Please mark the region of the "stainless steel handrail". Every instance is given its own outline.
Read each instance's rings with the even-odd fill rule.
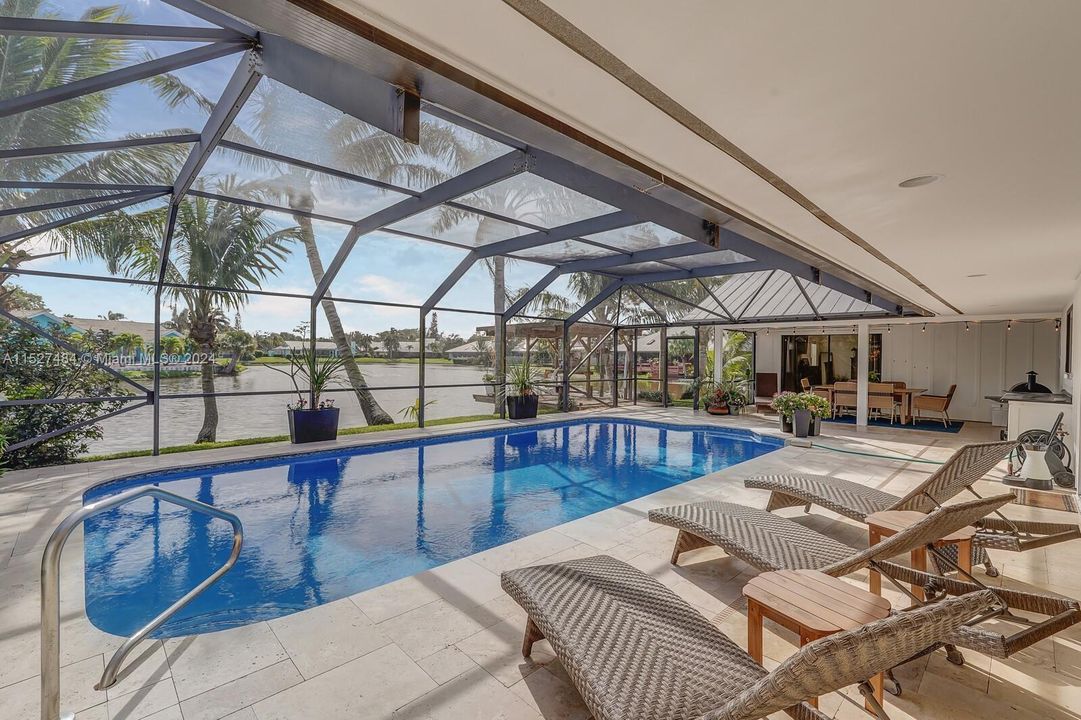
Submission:
[[[41,720],[58,720],[60,716],[60,590],[59,583],[61,554],[68,538],[75,528],[90,517],[145,496],[151,496],[230,523],[233,529],[233,545],[229,558],[220,568],[127,639],[110,659],[95,689],[102,690],[115,684],[121,665],[126,657],[137,644],[217,580],[235,565],[243,545],[243,529],[241,521],[235,514],[189,498],[152,486],[145,486],[122,492],[86,505],[70,515],[55,529],[45,547],[42,559],[41,576]]]

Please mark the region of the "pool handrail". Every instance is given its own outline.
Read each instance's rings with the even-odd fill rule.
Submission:
[[[243,525],[234,513],[152,486],[142,486],[84,505],[59,524],[50,537],[43,552],[41,568],[41,720],[60,720],[60,560],[63,549],[71,533],[88,518],[143,497],[154,497],[230,523],[233,529],[233,542],[230,556],[222,566],[127,639],[116,651],[107,664],[96,690],[103,690],[115,684],[123,661],[137,644],[231,569],[238,559],[243,543]]]

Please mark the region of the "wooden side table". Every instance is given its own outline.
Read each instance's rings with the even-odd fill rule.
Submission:
[[[906,529],[927,516],[917,511],[892,510],[874,513],[868,516],[865,521],[868,525],[870,545],[875,545],[883,539]],[[972,573],[972,539],[976,531],[975,527],[966,527],[936,541],[934,547],[957,545],[958,551],[958,565],[965,573]],[[921,547],[911,551],[910,555],[912,568],[923,573],[927,568],[927,548]],[[869,585],[871,592],[881,594],[881,574],[871,569],[869,575]],[[913,595],[922,600],[925,599],[923,588],[913,584],[912,589]]]
[[[887,599],[863,590],[843,580],[816,571],[806,570],[784,570],[759,574],[744,586],[743,593],[748,602],[748,653],[761,664],[763,657],[763,618],[767,618],[798,634],[802,645],[844,630],[849,630],[889,616],[891,606]],[[883,698],[883,676],[879,674],[868,680],[880,705]],[[817,697],[808,701],[817,708]]]

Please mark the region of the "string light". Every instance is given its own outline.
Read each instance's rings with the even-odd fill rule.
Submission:
[[[969,323],[966,320],[965,325],[965,330],[966,332],[970,331]]]
[[[1012,329],[1012,321],[1008,321],[1007,326],[1007,331],[1011,331]]]
[[[888,334],[892,332],[892,326],[887,325],[887,332]]]
[[[926,324],[923,324],[922,329],[921,327],[921,332],[926,332]]]
[[[1056,319],[1055,322],[1055,331],[1059,333],[1060,329],[1061,324],[1060,320]]]

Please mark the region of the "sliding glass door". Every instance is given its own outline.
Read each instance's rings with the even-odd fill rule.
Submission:
[[[828,385],[839,382],[856,380],[857,368],[858,338],[856,334],[822,334],[818,335],[786,335],[782,337],[782,390],[801,391],[803,379],[811,386]],[[870,339],[869,380],[876,381],[881,378],[881,334],[871,334]]]

